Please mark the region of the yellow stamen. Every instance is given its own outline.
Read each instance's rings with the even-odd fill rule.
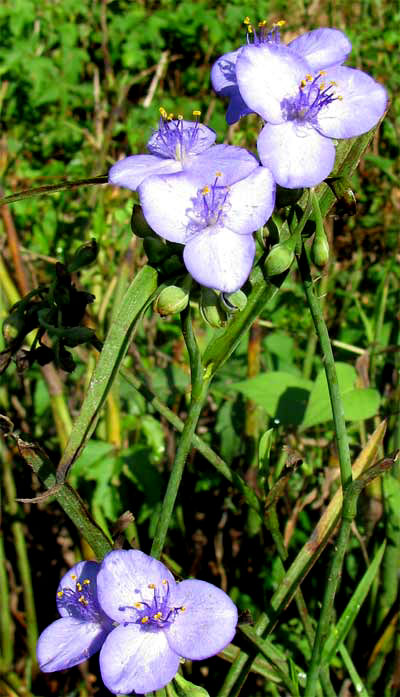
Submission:
[[[134,603],[134,607],[138,609],[141,609],[142,607],[142,603],[138,602],[136,603]]]
[[[163,579],[162,582],[163,585],[168,585],[168,581],[165,579]],[[206,187],[204,188],[209,188],[207,187]]]
[[[321,70],[317,73],[321,76],[323,76],[327,74],[327,71],[325,70]]]
[[[305,79],[303,79],[300,84],[300,88],[302,88],[303,89],[306,85],[307,84]]]
[[[149,585],[148,583],[148,588],[153,589],[155,589],[155,585],[154,583],[150,583]]]
[[[193,113],[193,116],[199,117],[201,115],[201,111],[199,110],[193,110],[192,115]]]
[[[172,120],[174,119],[174,115],[172,112],[168,114],[167,118],[168,120]]]
[[[180,609],[181,612],[185,612],[186,611],[186,607],[182,606]]]
[[[273,24],[273,27],[283,27],[286,23],[286,21],[284,20],[280,20]]]
[[[78,582],[76,585],[76,589],[80,592],[82,591],[82,584]]]
[[[149,621],[149,617],[148,616],[144,616],[141,620],[142,625],[143,624],[145,624]]]
[[[71,579],[74,580],[78,577],[74,574],[72,576],[71,574]]]
[[[63,597],[64,593],[64,592],[65,591],[61,590],[57,592],[57,596],[60,598]]]
[[[166,110],[162,107],[160,107],[159,110],[159,112],[162,118],[165,119],[167,118],[167,114]]]
[[[216,177],[220,177],[222,176],[222,172],[218,171],[217,171],[215,175]]]
[[[307,82],[312,82],[313,80],[313,78],[311,74],[306,74],[306,77],[305,78]]]
[[[247,29],[247,30],[249,34],[253,33],[253,29],[250,24],[249,26],[248,24]]]
[[[265,20],[263,20],[258,23],[258,27],[262,28],[266,26],[267,25],[267,21]]]
[[[91,583],[90,579],[84,579],[83,584],[85,585],[89,585]]]
[[[321,83],[319,86],[319,90],[322,91],[325,89],[326,85],[325,83]]]
[[[157,612],[154,616],[153,614],[153,619],[158,620],[162,618],[162,612],[158,611],[160,612]]]
[[[81,595],[78,600],[78,602],[83,603],[85,602],[85,598],[84,595]]]
[[[184,118],[182,114],[178,114],[177,116],[178,120],[183,120],[183,118]]]
[[[206,194],[210,193],[210,188],[207,186],[206,186],[202,189],[201,193],[205,196]],[[163,582],[164,584],[164,581]]]
[[[246,16],[243,21],[243,22],[245,25],[249,25],[251,21],[249,17],[247,16]]]

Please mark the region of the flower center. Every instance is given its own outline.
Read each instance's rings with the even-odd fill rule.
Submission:
[[[175,607],[171,606],[171,601],[168,581],[164,579],[158,588],[154,583],[150,583],[148,587],[152,593],[152,598],[146,598],[146,601],[142,598],[131,606],[123,606],[119,607],[119,611],[135,610],[135,617],[129,620],[125,624],[134,623],[139,624],[146,628],[158,629],[163,628],[173,623],[177,614],[185,611],[186,607]]]
[[[160,108],[160,115],[159,129],[154,132],[148,144],[148,150],[153,154],[164,158],[173,159],[183,162],[187,156],[202,149],[198,144],[204,136],[203,132],[197,119],[200,115],[200,111],[193,111],[193,115],[197,118],[195,122],[185,122],[181,114],[174,118],[174,114],[169,114],[162,108]],[[207,142],[204,147],[208,147],[209,143]]]
[[[251,23],[250,18],[246,17],[243,22],[247,27],[247,43],[252,44],[256,46],[264,44],[273,44],[280,45],[280,28],[284,26],[286,22],[283,20],[278,21],[272,25],[272,29],[268,29],[267,21],[263,20],[258,23],[258,30],[255,29]]]
[[[215,181],[212,185],[204,187],[198,191],[196,198],[192,199],[193,207],[187,211],[190,221],[187,227],[187,233],[188,239],[205,228],[223,223],[224,214],[229,209],[230,205],[228,200],[229,194],[229,186],[218,186],[218,178],[222,176],[221,172],[217,172]]]
[[[67,611],[68,615],[85,621],[102,623],[107,619],[101,609],[98,603],[94,586],[90,579],[86,578],[82,582],[76,581],[75,588],[65,587],[57,592],[57,603],[59,609],[63,608]],[[73,581],[78,577],[72,576]]]
[[[335,100],[341,100],[342,96],[336,95],[334,88],[338,85],[333,80],[327,84],[321,80],[327,72],[320,70],[315,77],[308,74],[300,83],[298,95],[282,100],[281,107],[286,120],[291,121],[297,121],[301,123],[315,123],[320,110]]]

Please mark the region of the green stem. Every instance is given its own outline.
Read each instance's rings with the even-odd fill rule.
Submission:
[[[337,444],[342,486],[344,492],[352,480],[351,460],[342,402],[331,344],[321,305],[314,291],[309,262],[304,244],[298,259],[298,266],[305,293],[322,350],[323,358],[332,410]],[[312,191],[313,200],[319,212],[318,201]]]
[[[190,304],[182,313],[182,329],[190,360],[192,388],[191,400],[187,416],[179,443],[173,467],[171,472],[151,550],[151,555],[156,558],[160,558],[165,541],[188,454],[191,448],[192,440],[204,402],[208,393],[209,380],[203,380],[203,369],[200,354],[192,328]]]
[[[3,527],[1,522],[0,527],[0,633],[1,657],[0,672],[6,673],[11,667],[13,662],[14,648],[14,626],[10,610],[10,600],[6,561],[6,557],[4,545],[4,540]]]

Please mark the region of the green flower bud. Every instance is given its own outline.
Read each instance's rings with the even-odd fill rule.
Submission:
[[[194,684],[190,682],[177,673],[174,679],[174,686],[176,686],[176,697],[209,697],[209,693],[205,689]]]
[[[3,322],[2,330],[3,336],[6,342],[10,343],[14,340],[23,332],[25,325],[25,319],[23,313],[17,311],[11,313]]]
[[[267,257],[265,264],[265,269],[268,277],[272,276],[276,276],[285,272],[288,271],[294,259],[295,253],[296,240],[295,236],[291,236],[289,239],[272,247]]]
[[[221,293],[219,298],[221,306],[223,310],[229,313],[234,313],[238,311],[242,311],[245,307],[247,303],[247,297],[243,291],[239,290],[229,294],[225,293]]]
[[[315,265],[320,268],[324,267],[328,263],[329,259],[329,252],[330,252],[328,240],[327,239],[325,233],[319,234],[316,233],[312,244],[311,251],[311,257]]]
[[[133,207],[131,219],[131,229],[134,235],[140,238],[144,238],[151,237],[155,238],[156,236],[154,232],[145,219],[140,205],[136,204]]]
[[[71,273],[89,265],[95,261],[97,257],[98,251],[98,246],[96,241],[93,237],[89,242],[82,245],[77,249],[71,261],[68,265],[68,272]]]
[[[199,309],[204,321],[214,328],[220,328],[226,325],[228,317],[226,311],[223,310],[220,305],[219,297],[216,292],[208,288],[201,288],[201,295]]]
[[[180,287],[172,285],[163,289],[155,300],[153,308],[157,312],[162,316],[179,313],[187,307],[189,300],[190,292],[190,288]]]

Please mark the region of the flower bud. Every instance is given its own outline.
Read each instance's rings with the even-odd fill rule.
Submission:
[[[71,273],[91,264],[96,260],[98,252],[98,246],[96,241],[93,237],[89,242],[82,245],[77,249],[71,261],[68,265],[68,272]]]
[[[170,285],[162,290],[155,301],[153,306],[154,310],[162,316],[178,313],[185,309],[189,301],[189,296],[190,294],[189,289],[179,287],[174,285]]]
[[[219,297],[216,292],[208,288],[203,287],[201,291],[200,305],[199,306],[202,317],[212,328],[220,328],[225,326],[228,318],[226,312],[220,307]]]
[[[267,257],[265,264],[265,269],[268,276],[276,276],[285,272],[288,271],[294,259],[296,240],[295,236],[291,236],[289,239],[272,247]]]
[[[3,336],[6,342],[10,343],[14,340],[23,332],[25,325],[25,320],[23,314],[17,311],[11,313],[3,322],[2,330]]]
[[[239,290],[232,293],[221,293],[219,298],[221,307],[225,311],[229,313],[234,313],[238,311],[242,311],[245,307],[247,303],[247,296],[243,291]]]
[[[174,679],[174,686],[176,686],[176,697],[209,697],[209,693],[205,689],[190,682],[177,673]]]
[[[155,233],[149,225],[144,217],[141,206],[136,203],[133,207],[131,219],[131,229],[134,235],[140,238],[144,238],[151,237],[155,238]]]
[[[327,239],[325,233],[320,234],[316,233],[313,242],[311,249],[311,257],[315,265],[320,268],[324,267],[328,263],[329,259],[329,244]]]

